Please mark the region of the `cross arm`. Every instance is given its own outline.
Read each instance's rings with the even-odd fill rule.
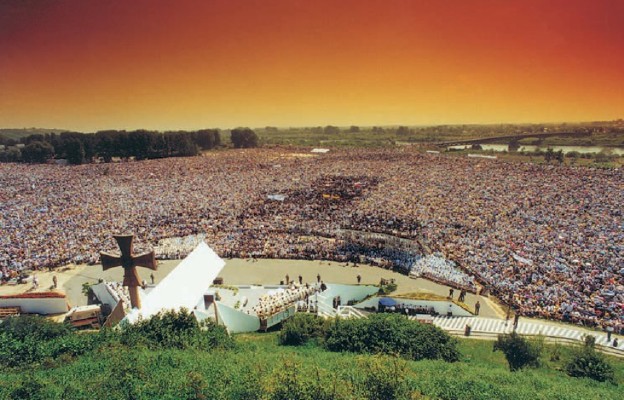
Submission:
[[[154,251],[150,251],[152,252],[142,254],[137,256],[133,257],[133,261],[134,265],[146,268],[153,270],[157,270],[157,265]]]
[[[101,262],[103,269],[103,270],[107,270],[111,268],[117,267],[122,265],[122,261],[120,257],[109,253],[103,252],[100,253]]]

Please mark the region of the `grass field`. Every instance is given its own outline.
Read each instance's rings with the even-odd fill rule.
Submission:
[[[398,131],[398,127],[383,127],[375,129],[371,127],[359,127],[355,133],[348,127],[341,127],[329,134],[326,129],[320,127],[314,128],[293,128],[272,129],[265,128],[255,129],[263,145],[285,145],[331,147],[336,146],[373,147],[382,147],[406,144],[420,144],[485,138],[528,133],[559,132],[592,132],[591,135],[576,137],[552,137],[538,140],[533,138],[520,140],[521,144],[535,144],[543,146],[562,145],[624,147],[624,126],[620,123],[603,123],[598,125],[590,124],[501,125],[449,125],[413,127]],[[500,143],[507,144],[504,140]]]
[[[234,350],[148,350],[144,348],[107,347],[80,357],[49,361],[23,371],[1,371],[0,376],[0,398],[34,398],[57,399],[65,398],[150,399],[202,398],[207,399],[267,399],[290,398],[303,389],[312,391],[316,387],[331,398],[369,399],[378,379],[385,377],[401,386],[413,398],[456,399],[621,399],[624,380],[624,363],[611,358],[619,386],[569,377],[560,370],[572,350],[561,347],[561,360],[556,362],[548,360],[553,347],[545,347],[542,367],[509,373],[503,354],[492,351],[492,342],[460,339],[461,361],[454,363],[439,361],[405,361],[391,357],[329,352],[313,344],[299,347],[278,346],[276,333],[237,335]]]

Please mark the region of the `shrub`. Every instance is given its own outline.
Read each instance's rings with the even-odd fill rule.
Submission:
[[[571,151],[567,153],[566,153],[565,157],[570,158],[576,159],[581,157],[581,154],[577,151]]]
[[[389,294],[397,290],[398,285],[392,281],[380,284],[378,294],[384,296]]]
[[[303,371],[300,365],[292,360],[286,359],[270,376],[270,378],[264,381],[263,390],[266,399],[275,400],[328,400],[346,398],[344,393],[339,392],[335,379],[329,379],[323,375],[319,369],[315,368],[314,374],[312,371]]]
[[[615,383],[614,368],[608,363],[603,355],[595,350],[595,337],[587,334],[584,345],[581,349],[575,351],[571,359],[566,365],[565,370],[568,375],[574,377],[586,377],[601,382],[610,382]]]
[[[404,399],[411,399],[411,392],[406,377],[409,373],[405,363],[394,358],[392,364],[386,363],[377,358],[374,358],[363,365],[361,369],[365,372],[363,384],[361,386],[364,398],[371,400]]]
[[[279,334],[278,338],[280,345],[301,345],[307,343],[310,339],[323,337],[325,332],[325,320],[313,314],[301,313],[296,313],[293,317],[287,320],[284,324],[282,329]]]
[[[341,320],[337,319],[328,327],[325,338],[325,346],[332,351],[347,351],[359,353],[378,353],[400,355],[411,360],[430,359],[439,359],[450,362],[459,361],[459,354],[456,345],[456,340],[450,337],[447,333],[432,325],[412,321],[400,315],[394,314],[376,314],[364,319],[351,319]]]
[[[187,310],[183,309],[179,311],[168,311],[159,313],[146,320],[141,320],[133,324],[123,324],[120,339],[122,344],[129,346],[143,345],[151,349],[175,348],[179,349],[194,348],[201,348],[230,347],[233,343],[224,327],[208,322],[200,324],[192,313]]]
[[[494,352],[499,350],[503,352],[508,363],[511,371],[516,371],[528,366],[535,367],[539,366],[539,359],[543,345],[539,342],[532,342],[523,337],[515,332],[510,333],[512,334],[500,334],[497,340],[494,344],[493,348]]]
[[[614,371],[613,367],[607,362],[603,355],[592,349],[590,350],[585,348],[582,350],[577,352],[566,366],[565,369],[568,375],[574,377],[585,377],[602,382],[615,382]]]
[[[29,336],[39,340],[48,340],[68,334],[72,331],[72,327],[67,324],[54,322],[39,316],[23,315],[25,316],[11,317],[4,321],[0,326],[0,333],[5,333],[16,339],[22,340]]]
[[[96,348],[106,340],[105,334],[76,334],[69,325],[57,323],[37,316],[22,316],[10,318],[0,325],[0,364],[9,367],[27,367],[34,363],[54,364],[54,359],[61,358],[67,361],[76,356],[81,355]]]

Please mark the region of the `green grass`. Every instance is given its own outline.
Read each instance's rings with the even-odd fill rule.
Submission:
[[[624,362],[610,358],[616,369],[616,379],[621,386],[568,377],[561,369],[571,352],[569,348],[561,349],[561,361],[551,362],[548,357],[553,346],[547,346],[543,354],[543,365],[539,368],[510,373],[502,353],[492,351],[492,342],[475,340],[460,340],[461,361],[454,363],[439,361],[399,361],[399,367],[395,358],[328,352],[313,344],[299,347],[278,346],[276,334],[246,334],[236,336],[237,347],[232,350],[166,350],[154,351],[144,348],[106,347],[85,356],[45,362],[30,369],[0,372],[0,398],[107,398],[111,399],[134,398],[156,398],[163,399],[186,398],[231,399],[279,398],[279,390],[289,387],[293,394],[297,388],[318,385],[338,398],[361,398],[368,395],[362,391],[371,378],[370,371],[403,368],[398,378],[412,395],[422,394],[428,398],[457,399],[621,399],[624,380]]]

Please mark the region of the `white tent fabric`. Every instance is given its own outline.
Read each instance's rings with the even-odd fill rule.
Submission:
[[[205,292],[226,264],[205,242],[201,242],[192,252],[151,291],[142,298],[142,306],[140,310],[134,309],[127,315],[126,320],[132,324],[140,318],[146,319],[161,311],[184,308],[190,311],[196,306]]]

